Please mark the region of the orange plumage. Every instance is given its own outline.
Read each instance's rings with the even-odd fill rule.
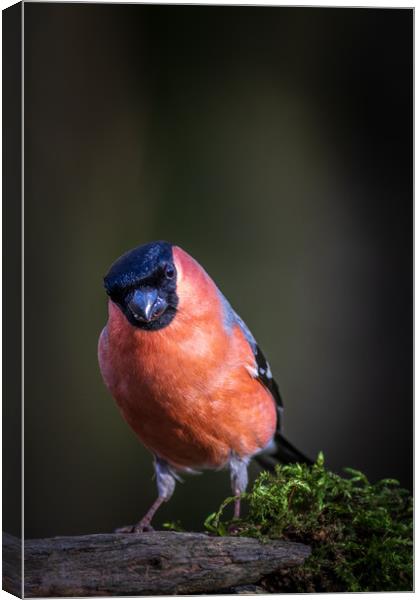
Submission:
[[[104,378],[124,417],[146,447],[176,468],[216,468],[226,465],[232,451],[241,456],[251,456],[268,445],[274,434],[277,420],[274,400],[268,390],[250,374],[255,368],[255,359],[252,350],[238,324],[230,334],[223,325],[223,307],[217,287],[199,264],[182,250],[175,247],[173,253],[178,275],[179,304],[176,318],[164,329],[154,332],[133,328],[118,307],[109,300],[109,321],[100,338],[99,350],[100,364]]]
[[[286,443],[281,437],[278,421],[282,403],[269,366],[251,333],[201,266],[183,250],[166,242],[153,242],[127,252],[112,265],[104,281],[109,298],[109,318],[99,340],[99,362],[104,380],[126,420],[142,442],[154,454],[158,497],[149,511],[137,525],[123,530],[139,532],[149,528],[152,517],[162,502],[170,499],[175,487],[176,472],[200,468],[230,467],[232,489],[236,497],[235,515],[239,517],[240,495],[247,486],[247,468],[250,458],[269,446],[274,436]],[[294,448],[289,444],[286,449],[293,454]]]

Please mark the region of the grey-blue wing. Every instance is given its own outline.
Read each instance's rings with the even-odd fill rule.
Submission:
[[[257,371],[256,378],[266,387],[273,397],[276,403],[278,415],[277,430],[281,434],[283,422],[283,402],[276,382],[272,375],[270,366],[262,351],[247,325],[239,315],[233,309],[230,304],[219,290],[225,312],[225,322],[228,327],[237,324],[241,329],[253,352],[255,358]]]
[[[270,366],[254,337],[246,324],[243,320],[232,308],[229,303],[219,290],[224,308],[225,326],[229,329],[236,325],[240,327],[254,354],[256,365],[256,372],[255,377],[266,387],[273,397],[276,403],[278,415],[277,428],[275,436],[276,449],[274,454],[267,456],[263,454],[256,456],[257,461],[261,463],[264,468],[273,469],[274,465],[273,460],[285,463],[301,462],[310,465],[314,462],[305,456],[286,439],[282,433],[283,425],[283,402],[276,382],[272,375]]]

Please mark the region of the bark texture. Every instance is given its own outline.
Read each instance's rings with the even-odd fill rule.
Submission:
[[[76,596],[191,594],[218,592],[235,586],[255,583],[263,576],[282,568],[301,564],[310,553],[310,549],[304,545],[290,542],[274,541],[263,543],[251,538],[216,537],[195,533],[151,532],[139,534],[100,534],[71,537],[61,537],[25,541],[25,597]],[[17,543],[11,536],[6,536],[10,543]],[[6,581],[11,578],[6,572]]]
[[[21,597],[22,595],[22,547],[21,540],[18,538],[3,532],[2,541],[2,589],[16,596]]]

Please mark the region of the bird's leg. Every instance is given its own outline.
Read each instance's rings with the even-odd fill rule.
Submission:
[[[149,531],[153,531],[153,527],[151,526],[151,522],[153,517],[163,502],[165,501],[163,497],[159,496],[154,502],[150,508],[143,517],[136,525],[132,527],[132,533],[139,533]]]
[[[232,490],[235,496],[234,513],[234,518],[239,520],[240,514],[240,496],[246,489],[248,482],[248,471],[249,457],[243,457],[241,458],[234,454],[233,453],[230,462],[230,470]]]
[[[163,502],[169,501],[174,491],[176,483],[175,479],[176,477],[174,470],[163,460],[155,456],[154,466],[158,491],[158,497],[144,516],[137,524],[133,526],[123,527],[116,530],[117,533],[139,533],[147,531],[153,531],[151,524],[153,517]]]

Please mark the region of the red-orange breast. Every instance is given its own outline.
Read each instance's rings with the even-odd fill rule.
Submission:
[[[201,266],[183,250],[166,242],[154,242],[134,249],[121,256],[111,267],[104,281],[109,300],[109,318],[99,340],[99,361],[102,374],[124,417],[146,447],[153,453],[158,497],[144,517],[135,525],[121,530],[139,532],[150,529],[152,517],[162,502],[169,500],[174,490],[177,471],[228,466],[230,470],[232,490],[236,497],[234,514],[238,518],[240,511],[240,495],[247,487],[249,459],[269,446],[274,436],[283,443],[287,457],[301,456],[281,435],[278,420],[281,415],[281,399],[268,363],[248,328]]]
[[[172,247],[172,253],[176,276],[176,293],[178,298],[175,316],[166,326],[152,330],[133,326],[119,304],[110,297],[108,323],[100,336],[99,359],[102,374],[124,417],[146,447],[175,468],[217,468],[226,465],[233,453],[240,457],[250,457],[267,446],[272,439],[276,428],[277,414],[273,396],[258,377],[258,368],[254,351],[233,311],[212,280],[198,263],[179,247]]]

